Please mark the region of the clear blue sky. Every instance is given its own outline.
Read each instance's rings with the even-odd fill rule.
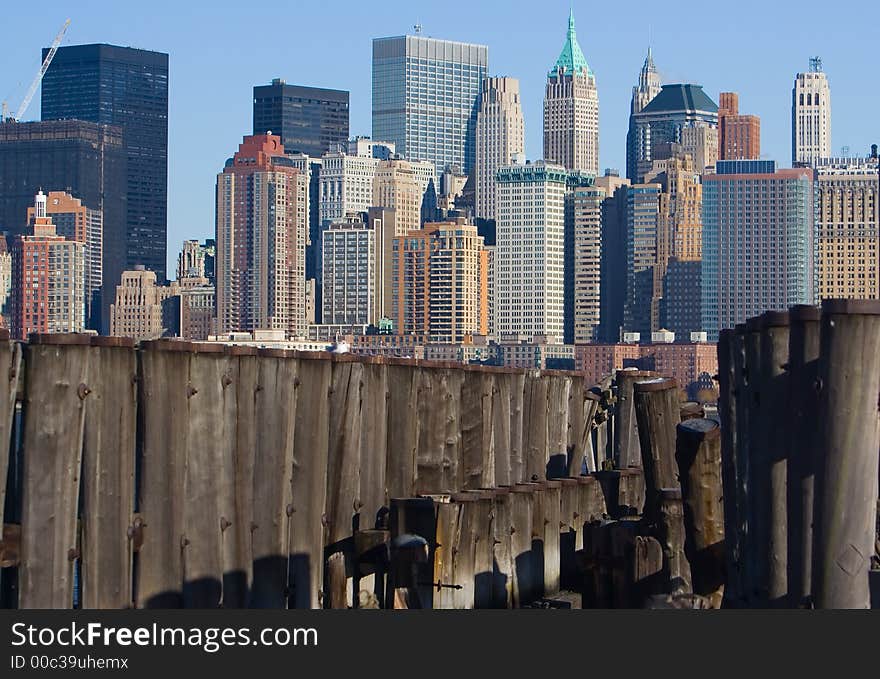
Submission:
[[[531,2],[456,0],[417,3],[410,0],[329,0],[322,2],[267,0],[199,2],[156,0],[146,3],[94,0],[88,1],[5,2],[1,30],[0,96],[15,110],[38,68],[41,48],[47,46],[67,16],[73,20],[63,44],[105,42],[163,51],[170,54],[169,265],[174,261],[182,239],[210,236],[213,230],[215,176],[251,127],[251,87],[281,76],[289,82],[351,90],[351,134],[371,134],[371,38],[412,32],[412,24],[422,23],[424,35],[488,44],[491,74],[519,77],[523,93],[528,158],[541,157],[542,96],[545,77],[562,47],[570,3],[566,0]],[[780,0],[615,2],[573,1],[579,41],[597,78],[600,98],[601,166],[624,168],[628,103],[650,38],[664,82],[699,82],[716,102],[720,90],[739,91],[741,112],[762,116],[762,154],[787,166],[790,158],[790,95],[794,73],[807,68],[810,55],[821,55],[831,83],[833,120],[832,146],[836,155],[844,145],[860,155],[880,139],[880,93],[877,63],[880,52],[880,2],[852,0],[842,3]],[[39,94],[24,118],[39,119]]]

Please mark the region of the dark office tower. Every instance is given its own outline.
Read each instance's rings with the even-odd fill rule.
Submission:
[[[102,44],[67,46],[59,49],[42,81],[42,120],[76,119],[121,126],[127,158],[127,214],[125,222],[125,269],[133,269],[138,263],[156,272],[159,282],[166,280],[167,212],[168,71],[168,54]],[[110,271],[105,265],[105,281],[115,286],[119,281],[106,278]]]
[[[253,87],[253,135],[260,135],[270,132],[281,137],[286,153],[301,153],[318,159],[328,151],[331,144],[349,140],[349,91],[290,85],[279,79],[273,79],[271,85]]]
[[[44,122],[0,123],[0,232],[12,236],[25,234],[27,226],[27,211],[38,191],[66,191],[89,208],[103,212],[103,291],[103,304],[89,309],[88,327],[97,330],[109,330],[109,306],[115,295],[115,288],[125,267],[125,213],[127,180],[125,152],[120,128],[75,120]]]

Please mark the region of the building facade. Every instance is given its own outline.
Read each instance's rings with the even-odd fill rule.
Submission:
[[[566,40],[555,65],[549,73],[545,91],[544,108],[544,159],[548,162],[559,164],[569,171],[580,171],[596,176],[599,172],[599,102],[595,76],[589,66],[577,41],[573,12],[569,18]]]
[[[821,59],[815,57],[810,59],[810,68],[808,72],[797,73],[792,93],[792,165],[812,165],[821,159],[831,157],[831,96],[829,83],[826,75],[823,71]]]
[[[564,258],[565,202],[568,176],[563,166],[540,162],[512,166],[499,169],[498,214],[494,260],[495,334],[549,335],[562,339],[564,332]]]
[[[476,207],[475,217],[496,220],[496,204],[497,196],[496,175],[499,168],[510,164],[515,155],[524,153],[524,121],[521,106],[519,80],[508,77],[493,77],[483,80],[476,125],[475,194]],[[448,191],[447,194],[457,195],[460,191]]]
[[[569,189],[566,198],[566,254],[571,253],[566,262],[565,290],[566,298],[566,327],[563,340],[568,344],[595,341],[600,320],[601,246],[601,206],[606,197],[606,187],[595,185],[591,176],[589,181],[569,182]]]
[[[165,285],[158,285],[156,273],[138,265],[134,270],[123,272],[120,283],[117,287],[115,303],[111,305],[110,324],[112,336],[128,337],[138,341],[155,339],[165,336],[177,334],[176,322],[177,300],[180,290],[177,284]]]
[[[820,299],[844,298],[859,299],[879,299],[878,279],[880,265],[878,219],[878,158],[859,159],[855,158],[834,158],[821,160],[816,163],[818,211],[816,265],[818,281],[818,294]]]
[[[722,92],[719,97],[718,119],[719,125],[719,149],[718,158],[722,160],[735,160],[760,159],[760,117],[753,115],[747,115],[739,114],[738,99],[737,93],[731,92]]]
[[[477,104],[482,83],[488,72],[488,46],[436,39],[418,35],[373,39],[372,66],[372,138],[394,142],[398,153],[411,160],[432,162],[438,175],[448,165],[460,165],[466,174],[472,173],[475,162],[475,147]]]
[[[216,201],[216,284],[218,333],[278,330],[293,336],[304,335],[306,328],[305,247],[308,235],[308,178],[296,169],[284,152],[280,137],[273,135],[247,136],[217,178]]]
[[[462,342],[467,335],[486,335],[488,331],[488,263],[482,237],[478,235],[476,227],[462,219],[453,222],[431,223],[423,228],[394,239],[392,261],[392,304],[396,311],[394,319],[397,333],[424,335],[432,342],[453,343]]]
[[[122,139],[127,158],[126,216],[123,249],[125,269],[139,263],[156,272],[161,281],[166,277],[167,220],[168,75],[168,54],[103,44],[60,46],[42,80],[41,89],[41,113],[43,121],[73,119],[122,127]],[[112,287],[118,282],[118,271],[104,266]],[[105,226],[113,223],[104,209]],[[101,208],[75,192],[91,206]],[[43,49],[44,59],[48,50]]]
[[[109,329],[109,310],[121,273],[125,268],[127,165],[121,128],[75,120],[45,122],[0,122],[0,230],[11,236],[27,233],[29,207],[33,206],[33,196],[41,189],[62,189],[102,215],[102,253],[101,269],[103,285],[100,303],[90,305],[87,327],[107,333]]]
[[[636,168],[629,165],[637,158],[636,147],[637,135],[635,129],[633,116],[646,107],[662,89],[661,77],[654,63],[651,49],[649,46],[646,58],[640,72],[638,85],[633,87],[628,131],[627,136],[627,177],[636,177]]]
[[[282,143],[288,153],[299,153],[318,158],[329,150],[332,144],[347,141],[349,136],[349,91],[292,85],[288,85],[283,79],[273,79],[270,85],[257,86],[253,87],[253,135],[260,135],[270,133],[281,137]]]
[[[690,84],[669,84],[662,86],[661,90],[645,107],[631,115],[630,134],[627,152],[628,177],[635,183],[643,183],[654,161],[666,159],[672,155],[672,144],[680,144],[694,155],[696,161],[702,166],[712,164],[717,157],[718,107],[705,93],[700,85]],[[712,138],[706,138],[706,134],[714,136],[715,156],[711,158]],[[708,128],[712,131],[698,135],[693,132],[700,128]],[[700,145],[705,149],[700,154],[693,147]]]
[[[657,327],[658,309],[655,288],[657,261],[657,236],[661,191],[661,184],[635,184],[626,188],[626,281],[623,325],[625,332],[635,332],[647,337]]]
[[[11,330],[14,337],[25,340],[30,333],[81,333],[85,327],[85,267],[84,244],[60,235],[48,214],[46,196],[40,191],[36,196],[29,234],[15,237],[12,255],[12,284],[13,302]]]
[[[743,161],[719,161],[717,173],[703,176],[702,305],[702,326],[711,341],[716,341],[720,330],[730,328],[768,310],[787,310],[792,304],[816,304],[814,234],[815,225],[814,176],[813,169],[803,168],[777,170],[774,161],[747,160]]]
[[[346,219],[334,222],[323,233],[323,302],[322,319],[323,324],[345,325],[365,325],[377,321],[375,310],[376,298],[376,278],[375,274],[376,248],[375,233],[360,215],[349,215]]]
[[[394,209],[396,214],[396,227],[401,234],[420,229],[422,202],[425,190],[415,167],[410,162],[400,159],[393,159],[379,162],[373,180],[372,206]]]
[[[626,261],[627,227],[627,189],[630,183],[628,179],[620,177],[616,171],[606,171],[605,176],[597,178],[595,186],[604,190],[605,195],[600,205],[601,230],[600,269],[600,323],[597,332],[597,339],[602,342],[614,343],[620,341],[624,323],[624,310],[626,299],[627,268],[623,265]]]

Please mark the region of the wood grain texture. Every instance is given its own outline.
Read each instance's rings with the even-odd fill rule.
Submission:
[[[476,489],[495,485],[495,462],[493,410],[494,375],[486,372],[470,370],[462,373],[460,417],[461,427],[462,481],[461,489]]]
[[[13,425],[16,403],[16,397],[21,369],[21,345],[8,340],[0,340],[0,378],[5,379],[0,390],[0,449],[6,451],[10,450]],[[6,496],[9,455],[0,455],[0,528],[3,524]]]
[[[387,369],[388,389],[387,428],[387,454],[386,481],[388,497],[410,497],[416,494],[417,460],[417,452],[421,426],[419,416],[420,377],[417,371],[408,366],[389,365]]]
[[[542,377],[539,371],[531,371],[528,375],[525,383],[523,409],[524,413],[523,428],[525,475],[527,481],[545,479],[550,453],[548,433],[549,405],[549,380]]]
[[[511,392],[514,376],[509,373],[497,373],[494,380],[492,413],[493,431],[493,451],[495,463],[494,480],[493,486],[505,486],[513,483],[511,459],[512,452],[511,447],[512,397]]]
[[[381,508],[388,506],[387,474],[388,440],[388,405],[390,401],[388,397],[388,368],[382,364],[366,364],[364,368],[364,383],[362,401],[361,452],[358,522],[360,529],[371,529],[375,527],[377,516]]]

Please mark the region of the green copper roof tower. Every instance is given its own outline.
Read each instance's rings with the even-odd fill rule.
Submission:
[[[550,72],[550,76],[554,74],[560,69],[567,73],[574,73],[582,70],[592,77],[592,71],[591,71],[581,48],[577,41],[576,34],[575,22],[573,14],[573,10],[570,10],[566,40],[562,50],[553,68]]]

